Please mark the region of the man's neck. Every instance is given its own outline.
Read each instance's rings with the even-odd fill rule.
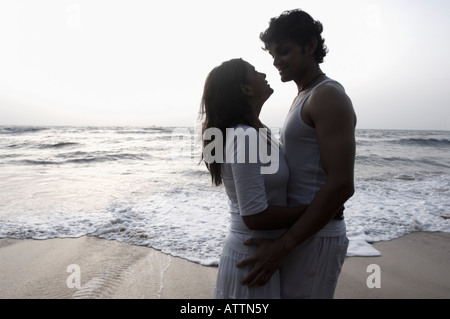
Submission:
[[[298,92],[301,92],[309,88],[310,85],[314,83],[311,82],[316,82],[316,77],[323,73],[318,64],[315,64],[305,72],[303,76],[298,78],[294,80],[297,86]]]

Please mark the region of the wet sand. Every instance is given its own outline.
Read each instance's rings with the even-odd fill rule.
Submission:
[[[90,237],[83,237],[74,239],[26,240],[0,239],[0,299],[114,299],[210,299],[213,291],[218,267],[207,267],[165,254],[150,248]],[[350,257],[346,259],[336,291],[335,299],[379,299],[402,298],[421,299],[450,298],[450,233],[414,233],[392,241],[375,243],[374,247],[381,252],[382,257]],[[368,267],[375,264],[379,266],[379,276],[372,270],[368,273]],[[380,284],[380,288],[369,288],[367,282],[370,276],[370,284]]]

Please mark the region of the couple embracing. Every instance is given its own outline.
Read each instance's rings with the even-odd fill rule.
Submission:
[[[338,278],[347,252],[348,242],[343,214],[344,204],[354,193],[355,128],[356,118],[351,101],[340,84],[326,76],[319,68],[327,52],[322,35],[322,24],[302,10],[292,10],[272,19],[267,30],[260,37],[279,72],[282,82],[294,81],[299,91],[289,110],[278,142],[259,118],[262,107],[273,92],[263,73],[259,72],[249,63],[241,59],[229,60],[212,70],[206,79],[201,106],[204,133],[213,127],[224,135],[223,160],[203,158],[216,186],[223,184],[230,203],[231,223],[220,259],[214,298],[263,299],[278,298],[333,298]],[[269,154],[277,169],[264,171],[268,164],[259,154]],[[203,150],[214,144],[215,137],[203,133]],[[229,138],[226,133],[231,127],[235,133]]]

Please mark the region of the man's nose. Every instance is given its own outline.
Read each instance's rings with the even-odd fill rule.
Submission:
[[[276,57],[274,57],[273,61],[273,65],[278,69],[281,64],[280,59]]]

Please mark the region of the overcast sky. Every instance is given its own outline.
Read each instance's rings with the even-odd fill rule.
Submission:
[[[120,1],[106,0],[0,0],[0,125],[84,125],[195,126],[205,78],[211,69],[225,60],[242,57],[264,73],[275,92],[262,111],[261,118],[269,127],[281,127],[290,104],[296,94],[295,83],[282,84],[269,54],[262,50],[259,34],[267,28],[270,19],[288,9],[301,8],[323,23],[325,40],[330,52],[321,67],[325,73],[343,84],[352,100],[359,119],[358,128],[395,129],[450,129],[450,40],[450,0],[307,0],[303,1],[197,0],[147,1],[139,0]]]

